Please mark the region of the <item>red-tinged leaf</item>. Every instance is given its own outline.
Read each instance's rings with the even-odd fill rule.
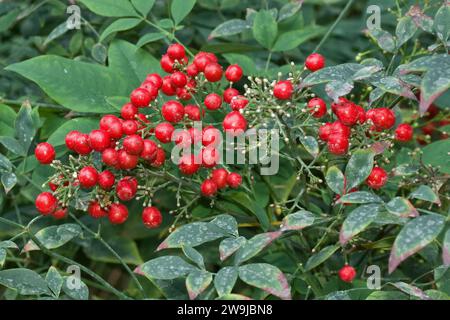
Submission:
[[[192,272],[191,272],[186,279],[186,286],[188,293],[190,299],[193,300],[199,295],[211,284],[212,280],[212,274],[209,272],[201,270],[196,270]]]
[[[236,263],[241,263],[246,261],[250,259],[256,255],[260,252],[267,246],[281,235],[283,231],[278,231],[274,232],[271,232],[259,234],[255,236],[250,239],[237,251],[236,256]]]
[[[315,220],[315,216],[311,212],[303,210],[299,211],[288,215],[284,218],[280,227],[281,231],[296,230],[300,230],[313,224]]]
[[[395,197],[385,205],[386,209],[391,213],[396,215],[400,217],[417,217],[419,214],[417,210],[415,208],[407,199],[400,197]]]
[[[380,141],[382,142],[375,142],[370,148],[375,154],[376,155],[382,154],[389,146],[389,143],[384,141]]]
[[[392,283],[392,285],[411,296],[413,296],[423,300],[431,300],[431,298],[424,292],[420,289],[414,286],[408,284],[404,282],[394,282],[396,283]]]
[[[220,260],[223,261],[233,254],[235,252],[246,243],[246,239],[243,237],[239,237],[237,238],[227,238],[221,241],[219,248]]]
[[[342,245],[346,244],[351,238],[364,230],[377,218],[379,212],[380,206],[379,204],[367,204],[369,205],[364,205],[357,208],[352,211],[345,220],[342,226],[340,233],[339,240]]]
[[[441,202],[439,198],[436,194],[429,186],[425,185],[421,185],[409,195],[411,196],[409,197],[438,204],[440,206]]]
[[[217,300],[252,300],[251,298],[243,295],[237,294],[226,294],[228,295],[224,295],[217,298]]]
[[[193,265],[189,264],[184,260],[177,256],[162,256],[148,261],[141,265],[136,268],[134,272],[152,279],[158,279],[169,280],[179,278],[184,276],[197,269]]]

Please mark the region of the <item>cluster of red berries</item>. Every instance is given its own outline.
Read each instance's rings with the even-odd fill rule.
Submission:
[[[121,224],[128,219],[128,208],[122,203],[135,199],[140,185],[132,170],[141,164],[156,168],[163,166],[166,160],[166,153],[162,146],[172,142],[186,148],[198,143],[202,147],[199,155],[183,155],[177,165],[181,173],[190,176],[198,172],[200,168],[212,169],[218,165],[221,136],[220,130],[209,124],[201,132],[192,126],[192,121],[202,121],[205,114],[204,106],[207,110],[213,111],[222,107],[224,100],[232,109],[224,118],[222,125],[224,130],[234,135],[242,134],[247,129],[247,122],[240,111],[247,106],[248,100],[231,86],[220,95],[214,92],[202,97],[204,105],[192,104],[183,105],[180,101],[192,100],[194,94],[205,91],[208,83],[221,81],[224,76],[231,83],[239,81],[244,73],[239,65],[230,65],[225,72],[213,53],[199,52],[190,64],[183,45],[172,44],[161,60],[161,68],[169,74],[163,77],[158,74],[149,74],[141,85],[130,94],[130,101],[121,108],[120,117],[111,114],[103,116],[99,123],[99,129],[93,130],[88,134],[73,130],[66,135],[65,141],[68,149],[81,156],[87,156],[94,152],[100,153],[103,165],[110,168],[100,171],[93,165],[84,165],[76,172],[71,182],[72,186],[90,190],[94,188],[94,194],[111,192],[111,198],[117,199],[113,202],[101,201],[97,197],[88,204],[87,211],[94,218],[108,217],[112,224]],[[237,188],[242,184],[242,175],[220,168],[212,170],[210,177],[202,182],[200,188],[202,194],[208,197],[213,196],[224,187]],[[41,214],[60,216],[57,184],[50,180],[50,187],[54,194],[45,191],[36,198],[36,207]],[[35,147],[35,156],[41,164],[51,164],[55,158],[55,150],[51,144],[44,142]],[[160,211],[154,207],[146,207],[142,213],[143,224],[151,228],[158,227],[163,220]],[[177,96],[178,100],[167,100],[159,109],[156,104],[161,94],[168,96]],[[176,124],[181,124],[182,128],[176,131]],[[149,120],[153,117],[157,118],[154,124]],[[65,213],[67,208],[62,208]]]

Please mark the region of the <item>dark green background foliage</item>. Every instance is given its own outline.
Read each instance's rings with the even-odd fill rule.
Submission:
[[[327,183],[318,188],[307,188],[304,176],[296,184],[297,172],[289,162],[283,163],[278,175],[256,181],[252,194],[237,192],[227,194],[214,209],[203,199],[191,211],[192,220],[211,231],[212,237],[197,243],[178,243],[175,232],[167,239],[171,218],[166,213],[163,227],[156,230],[145,229],[140,220],[141,203],[133,202],[129,221],[119,228],[103,223],[99,237],[99,223],[74,209],[67,220],[38,219],[32,203],[50,174],[50,168],[38,165],[32,153],[35,143],[49,139],[62,157],[66,152],[63,147],[65,134],[75,128],[85,133],[96,127],[101,115],[118,111],[131,90],[139,85],[148,73],[160,72],[159,59],[171,43],[178,40],[193,52],[208,51],[215,53],[223,64],[239,63],[247,75],[276,79],[280,71],[285,76],[291,69],[292,60],[301,71],[306,56],[317,50],[326,57],[327,66],[364,62],[370,67],[367,71],[377,75],[369,79],[348,79],[342,69],[337,82],[330,75],[324,81],[308,77],[314,92],[326,98],[324,83],[355,82],[352,98],[366,106],[369,100],[376,106],[393,105],[399,118],[420,128],[431,121],[416,118],[420,102],[404,98],[400,78],[426,98],[442,93],[434,103],[441,111],[436,121],[448,118],[450,74],[450,62],[447,54],[450,20],[448,7],[441,8],[443,1],[365,1],[307,0],[303,2],[283,0],[78,0],[2,1],[0,7],[0,168],[2,187],[0,191],[0,292],[2,299],[46,297],[74,299],[101,298],[185,298],[189,297],[238,299],[244,296],[259,299],[271,298],[384,299],[450,298],[450,276],[440,257],[442,252],[449,254],[448,207],[449,139],[439,140],[449,126],[438,128],[430,137],[416,132],[428,145],[424,147],[413,142],[388,155],[390,162],[385,167],[411,179],[395,176],[379,196],[364,190],[345,200],[353,205],[337,211],[333,204],[334,193],[342,193],[342,170],[357,186],[364,180],[363,173],[373,166],[374,150],[356,153],[348,165],[334,158],[320,176]],[[372,264],[380,265],[382,274],[382,292],[366,288],[364,268]],[[380,6],[382,31],[366,33],[367,7],[372,4]],[[433,24],[418,28],[405,16],[412,5],[420,5]],[[67,5],[75,3],[81,7],[82,26],[79,30],[67,30]],[[84,286],[74,291],[67,287],[67,265],[80,265]],[[342,283],[335,274],[346,261],[355,266],[359,273],[353,284]],[[154,201],[165,213],[175,208],[172,189],[156,193]],[[227,212],[236,218],[219,216],[229,229],[219,232],[212,218]],[[398,69],[400,65],[423,76],[403,78]],[[312,145],[305,144],[304,154],[311,161],[309,152],[314,156],[317,143],[312,137]],[[431,176],[442,179],[431,184],[421,170],[430,166]],[[388,260],[393,245],[390,267],[405,260],[396,271],[388,276]],[[294,201],[308,210],[294,213],[288,210]],[[174,264],[182,266],[174,276],[164,268]],[[218,250],[224,257],[236,253],[232,262],[221,263]],[[165,238],[168,251],[154,251]],[[290,294],[279,278],[282,271],[290,287]],[[434,84],[438,74],[442,77],[441,88]],[[413,64],[424,56],[425,66]],[[378,74],[378,65],[384,66],[386,74]],[[354,237],[358,239],[344,249],[344,244]],[[271,295],[261,288],[274,288]],[[423,158],[415,150],[423,147]],[[420,211],[421,217],[407,220]],[[235,287],[227,287],[239,277]],[[188,224],[194,231],[200,225]],[[200,286],[212,284],[206,291]],[[190,233],[182,227],[176,231]],[[257,278],[263,273],[271,277]],[[278,232],[281,219],[284,227]]]

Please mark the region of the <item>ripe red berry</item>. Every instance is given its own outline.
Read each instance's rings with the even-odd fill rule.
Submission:
[[[157,228],[161,225],[162,221],[162,216],[160,211],[155,207],[151,206],[151,207],[144,208],[142,215],[142,220],[145,226],[152,229]]]
[[[156,87],[158,89],[160,89],[162,86],[163,81],[160,75],[155,73],[147,75],[145,82],[149,82],[153,83]]]
[[[186,87],[182,88],[178,88],[176,89],[176,93],[177,97],[181,100],[186,101],[190,100],[192,97],[190,90]]]
[[[249,102],[247,98],[239,95],[232,98],[230,105],[231,109],[237,111],[243,109],[247,106]]]
[[[239,95],[239,91],[237,89],[233,88],[228,88],[224,91],[223,96],[223,98],[225,102],[229,104],[232,100],[234,96],[235,97]]]
[[[156,155],[157,148],[158,148],[155,142],[151,140],[144,140],[143,142],[144,144],[143,149],[140,155],[141,158],[147,161],[152,161],[155,159]]]
[[[194,58],[194,63],[199,71],[203,72],[205,69],[206,65],[213,62],[217,62],[217,57],[214,55],[210,53],[203,52],[199,52]]]
[[[125,151],[131,155],[138,155],[142,152],[144,147],[144,143],[142,137],[138,135],[134,134],[128,136],[124,138],[123,143],[123,147]]]
[[[164,163],[166,159],[166,157],[164,149],[160,148],[158,148],[156,152],[156,156],[154,160],[149,164],[154,167],[161,167]]]
[[[306,59],[305,63],[305,67],[309,70],[313,72],[322,69],[325,65],[325,58],[321,55],[317,53],[312,53],[314,54],[310,54]]]
[[[169,55],[165,54],[167,55],[163,55],[160,61],[161,68],[166,72],[168,73],[172,73],[174,70],[174,60],[169,57]]]
[[[211,179],[216,183],[218,189],[221,189],[227,186],[227,178],[229,174],[228,174],[227,170],[223,168],[219,168],[212,171]]]
[[[352,126],[356,124],[359,120],[360,114],[360,110],[358,110],[354,104],[350,103],[346,103],[336,108],[336,115],[341,122],[345,125],[348,126]]]
[[[342,135],[347,138],[350,137],[351,132],[350,128],[346,126],[342,123],[339,121],[335,121],[333,124],[332,122],[330,134],[338,134]]]
[[[130,96],[130,100],[133,105],[139,108],[142,107],[147,107],[151,101],[152,100],[152,96],[149,91],[143,88],[138,88],[134,90],[133,90]]]
[[[174,84],[173,84],[170,76],[167,76],[163,78],[162,86],[161,89],[164,94],[168,96],[174,96],[176,93],[176,89],[177,89]]]
[[[122,204],[118,203],[112,203],[109,209],[108,217],[111,223],[114,224],[121,224],[125,222],[127,220],[128,216],[128,210],[126,206]]]
[[[225,131],[230,134],[235,136],[241,134],[246,130],[247,126],[247,122],[245,118],[237,111],[233,111],[229,113],[228,113],[225,117],[222,124]]]
[[[184,58],[186,54],[185,55],[185,50],[183,46],[180,44],[173,44],[169,46],[167,50],[167,53],[170,58],[174,60],[180,60]]]
[[[216,128],[212,126],[206,126],[202,131],[202,144],[205,146],[213,145],[215,146],[219,145],[222,140],[221,132]]]
[[[317,118],[321,118],[322,117],[326,114],[327,110],[326,103],[320,98],[314,98],[308,101],[307,107],[308,107],[310,112],[312,113],[313,117]]]
[[[413,136],[413,129],[409,124],[403,123],[398,126],[395,131],[395,139],[402,142],[406,142],[411,140]]]
[[[155,128],[155,137],[162,143],[168,143],[171,141],[172,135],[175,129],[172,124],[171,124],[167,122],[165,122],[158,124]]]
[[[111,141],[110,137],[108,133],[102,130],[93,130],[89,135],[89,144],[92,149],[96,151],[100,152],[104,150],[110,146],[110,141]]]
[[[118,182],[116,186],[116,193],[118,198],[123,201],[127,201],[132,200],[135,196],[137,191],[137,187],[135,182],[131,180],[135,178],[126,177],[124,178],[123,178],[119,181]]]
[[[371,172],[367,179],[367,185],[371,188],[375,189],[379,189],[384,186],[387,182],[388,180],[388,176],[385,170],[379,167],[374,167]]]
[[[67,216],[68,210],[67,208],[58,208],[51,214],[54,218],[58,220],[63,219]]]
[[[220,158],[220,154],[218,150],[212,146],[211,146],[203,149],[202,149],[201,153],[201,157],[202,165],[206,168],[211,168],[213,167],[219,162]]]
[[[233,173],[229,173],[227,177],[227,182],[228,186],[234,189],[238,188],[241,185],[242,181],[242,177],[240,174],[231,172]]]
[[[192,127],[188,129],[188,131],[191,137],[191,140],[193,144],[197,144],[198,142],[202,141],[202,132],[200,132],[197,128],[193,127]]]
[[[176,130],[175,132],[174,130],[173,138],[176,144],[184,148],[185,148],[189,147],[192,143],[191,135],[190,135],[189,131],[185,130]]]
[[[113,148],[106,148],[102,153],[102,161],[107,165],[112,167],[116,167],[118,164],[118,151]]]
[[[79,180],[81,186],[85,188],[91,188],[95,186],[97,184],[98,180],[98,173],[96,169],[90,166],[88,166],[81,169],[78,174],[78,182]]]
[[[52,192],[53,190],[53,192],[57,190],[58,189],[58,185],[50,181],[48,184],[49,187]]]
[[[337,133],[333,133],[329,135],[328,139],[328,143],[327,143],[330,153],[337,155],[341,155],[345,154],[348,150],[349,144],[349,139],[345,135]]]
[[[165,120],[174,123],[176,123],[182,120],[184,116],[184,107],[180,102],[173,100],[171,100],[163,104],[161,111],[163,116]]]
[[[135,120],[126,120],[122,122],[122,130],[125,135],[132,135],[137,133],[139,127],[137,121]]]
[[[215,93],[209,93],[205,98],[204,103],[207,109],[212,110],[216,110],[220,108],[222,104],[222,100],[221,96]]]
[[[186,68],[186,72],[190,77],[194,77],[198,75],[199,71],[196,65],[195,64],[191,64]]]
[[[197,163],[200,161],[197,161],[194,155],[190,154],[186,154],[181,157],[179,163],[179,168],[182,173],[186,175],[192,175],[196,173],[199,169],[201,165]]]
[[[99,202],[97,201],[93,201],[89,203],[89,205],[87,211],[90,216],[96,219],[104,217],[108,215],[108,211],[106,208],[102,208]]]
[[[90,147],[89,140],[89,136],[86,134],[81,133],[79,134],[78,134],[75,142],[74,151],[79,154],[82,155],[86,155],[92,152],[92,148]]]
[[[386,108],[377,108],[379,109],[374,109],[373,116],[372,114],[371,118],[374,124],[377,128],[386,130],[389,129],[394,126],[395,122],[395,116],[394,112],[390,109]]]
[[[325,124],[319,127],[319,133],[318,131],[319,137],[322,141],[327,141],[331,132],[332,128],[332,124],[330,123],[325,123]]]
[[[55,196],[51,193],[49,192],[41,192],[37,197],[35,201],[35,205],[37,210],[43,215],[48,215],[52,213],[56,210],[57,206],[57,200]]]
[[[239,65],[235,64],[234,65],[230,65],[226,70],[225,75],[226,79],[231,82],[238,82],[241,78],[243,74],[243,70],[242,69]]]
[[[175,85],[177,87],[183,87],[186,85],[188,80],[186,76],[183,72],[177,71],[178,72],[174,72],[171,76],[171,80],[174,86]]]
[[[65,138],[65,142],[68,149],[73,150],[75,149],[75,145],[76,145],[78,137],[81,133],[79,131],[75,130],[73,130],[68,133]]]
[[[201,114],[199,106],[190,104],[192,105],[186,105],[184,108],[184,112],[190,120],[195,121],[200,121],[201,117]]]
[[[54,147],[50,144],[46,142],[44,142],[38,144],[35,149],[35,156],[38,161],[42,164],[48,164],[52,163],[55,158],[55,151]]]
[[[201,192],[203,196],[209,197],[214,196],[217,192],[218,189],[216,183],[211,179],[206,179],[201,185]]]
[[[294,88],[290,80],[283,80],[285,81],[280,81],[275,84],[273,91],[274,96],[278,99],[283,100],[291,99]]]
[[[102,189],[106,190],[110,190],[113,186],[115,182],[115,178],[114,174],[110,171],[109,170],[105,170],[98,175],[98,184]]]
[[[119,139],[121,138],[123,134],[122,129],[122,124],[121,120],[117,117],[113,115],[106,115],[101,118],[99,125],[101,130],[105,131],[109,134],[111,139]]]
[[[355,277],[356,275],[356,271],[352,266],[346,265],[340,269],[338,273],[341,280],[345,282],[351,283]]]
[[[222,67],[217,63],[214,62],[212,63],[207,64],[204,70],[205,77],[208,81],[212,82],[216,82],[221,80],[223,72]]]
[[[138,88],[146,90],[149,93],[150,97],[150,101],[151,101],[155,100],[158,95],[159,91],[158,89],[153,82],[145,82]]]
[[[121,117],[126,120],[134,120],[138,112],[138,108],[131,103],[126,103],[128,104],[123,105],[121,111]]]
[[[126,151],[122,149],[118,151],[118,165],[121,169],[125,170],[129,170],[133,169],[137,166],[139,158],[137,155],[132,155],[130,154]]]

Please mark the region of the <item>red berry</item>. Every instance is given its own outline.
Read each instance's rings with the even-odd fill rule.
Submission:
[[[74,149],[75,152],[81,155],[86,155],[92,152],[92,148],[90,147],[89,140],[89,136],[86,134],[81,133],[77,135],[77,136],[75,144]]]
[[[155,100],[158,95],[159,91],[155,84],[152,82],[145,82],[138,88],[146,90],[150,95],[150,101],[151,101]]]
[[[184,108],[184,112],[190,120],[195,121],[200,121],[201,117],[201,114],[199,106],[190,104],[192,105],[186,105]]]
[[[78,132],[80,131],[74,130],[68,133],[65,138],[65,142],[68,149],[73,150],[75,149],[75,146],[77,143],[78,136],[82,133]]]
[[[167,50],[167,53],[170,58],[174,60],[180,60],[184,58],[186,54],[185,55],[185,50],[183,46],[179,44],[173,44],[169,46]]]
[[[321,55],[317,53],[312,53],[314,54],[310,54],[306,59],[305,63],[305,67],[309,70],[313,72],[322,69],[325,65],[325,58]]]
[[[189,147],[192,143],[191,135],[190,135],[189,131],[185,130],[176,130],[175,132],[174,130],[173,138],[176,144],[184,148],[185,148]]]
[[[105,170],[98,175],[98,184],[102,189],[106,190],[110,190],[113,186],[115,182],[115,178],[114,174],[110,171],[109,170]]]
[[[191,137],[191,142],[192,140],[193,144],[197,144],[198,142],[202,141],[202,134],[197,128],[193,127],[192,127],[188,129],[188,131]]]
[[[119,199],[123,201],[127,201],[131,200],[135,197],[137,190],[137,182],[134,178],[128,177],[124,177],[126,178],[123,178],[119,181],[118,182],[116,186],[116,193]]]
[[[351,132],[350,128],[346,126],[342,123],[339,121],[335,121],[333,124],[332,122],[330,134],[337,134],[342,135],[347,138],[350,137]]]
[[[222,124],[225,131],[230,134],[235,136],[241,134],[246,130],[247,126],[247,122],[245,118],[237,111],[233,111],[229,113],[225,116],[225,117]]]
[[[35,149],[35,156],[38,161],[42,164],[48,164],[52,163],[55,158],[55,151],[54,147],[50,144],[46,142],[44,142],[38,144]]]
[[[140,155],[144,147],[144,143],[142,137],[138,135],[134,134],[128,136],[124,138],[123,143],[123,147],[125,151],[131,155]]]
[[[413,129],[409,124],[403,123],[404,124],[400,124],[395,131],[395,139],[402,142],[406,142],[411,140],[413,136]]]
[[[134,120],[136,115],[138,114],[138,108],[131,103],[124,104],[121,110],[121,117],[126,120]]]
[[[209,93],[205,98],[204,103],[207,109],[212,110],[216,110],[220,108],[222,104],[222,100],[221,96],[215,93]]]
[[[153,83],[156,87],[158,89],[160,89],[162,86],[163,81],[160,75],[155,73],[147,75],[145,82],[149,82]]]
[[[214,196],[217,192],[218,188],[215,182],[211,179],[206,179],[201,185],[201,192],[203,196],[209,197]]]
[[[336,115],[341,122],[345,125],[348,126],[352,126],[358,122],[360,117],[360,110],[357,109],[355,104],[348,103],[346,103],[336,108]]]
[[[355,277],[356,275],[356,271],[352,266],[346,265],[340,269],[338,273],[341,280],[345,282],[351,283]]]
[[[288,80],[283,80],[285,81],[280,81],[275,84],[273,91],[274,96],[278,99],[282,100],[286,100],[291,98],[294,90],[292,83]]]
[[[327,110],[326,103],[320,98],[312,98],[308,103],[308,105],[307,105],[310,110],[310,111],[315,118],[320,118],[324,116],[326,114]]]
[[[122,124],[121,120],[117,117],[113,115],[106,115],[101,118],[99,126],[100,126],[100,129],[109,133],[111,139],[119,139],[121,138],[123,134],[122,129]]]
[[[151,140],[144,140],[143,142],[144,144],[143,149],[140,155],[141,158],[147,161],[152,161],[155,159],[156,155],[157,148],[158,148],[155,142]]]
[[[187,78],[185,74],[183,72],[177,71],[178,72],[174,72],[171,76],[171,80],[174,86],[175,85],[177,87],[184,87],[187,83]]]
[[[225,102],[229,104],[232,101],[233,97],[234,97],[239,95],[239,91],[237,89],[233,88],[228,88],[224,91],[223,96],[223,98]]]
[[[186,72],[190,77],[194,77],[198,75],[199,71],[196,65],[195,64],[191,64],[187,67]]]
[[[327,143],[330,153],[337,155],[341,155],[345,154],[348,150],[349,144],[349,140],[345,135],[337,133],[333,133],[329,135],[328,139],[328,143]]]
[[[131,135],[136,134],[139,128],[138,123],[135,121],[137,120],[126,120],[122,122],[122,130],[125,135]]]
[[[379,109],[374,109],[373,116],[372,114],[371,118],[374,124],[377,128],[386,130],[389,129],[394,126],[395,122],[395,116],[394,112],[390,109],[386,108],[377,108]]]
[[[162,221],[162,216],[160,211],[155,207],[151,206],[151,207],[144,208],[142,215],[142,220],[145,226],[152,229],[157,228],[161,225]]]
[[[192,175],[196,173],[199,169],[201,165],[197,163],[200,161],[197,161],[194,155],[190,154],[186,154],[181,157],[179,163],[179,168],[182,173],[186,175]]]
[[[112,167],[116,167],[118,164],[118,152],[113,148],[106,148],[102,153],[102,161],[107,165]]]
[[[166,102],[162,107],[161,111],[163,116],[165,120],[174,123],[180,122],[183,119],[184,115],[184,107],[180,102],[173,100]]]
[[[87,211],[90,216],[96,219],[104,217],[108,215],[108,210],[104,208],[103,209],[98,201],[91,201],[89,205]]]
[[[213,167],[219,162],[220,158],[220,154],[218,150],[212,146],[202,149],[201,154],[202,165],[207,168],[211,168]]]
[[[114,224],[121,224],[125,222],[127,220],[128,216],[128,210],[126,206],[122,204],[118,203],[112,203],[109,209],[108,217],[111,223]]]
[[[169,55],[165,54],[167,55],[163,55],[160,61],[160,64],[163,70],[168,73],[172,73],[174,70],[174,60],[169,57]]]
[[[322,141],[327,141],[331,132],[332,128],[332,124],[330,123],[325,123],[325,124],[319,127],[319,133],[318,131],[319,137]]]
[[[174,96],[176,93],[176,88],[172,82],[172,81],[170,76],[167,76],[163,78],[162,86],[161,89],[164,94],[168,96]]]
[[[221,80],[223,72],[222,67],[217,63],[214,62],[212,63],[207,64],[204,70],[205,77],[208,81],[212,82],[216,82]]]
[[[139,108],[142,107],[147,107],[150,103],[152,99],[152,96],[149,91],[143,88],[138,88],[134,90],[133,90],[130,96],[130,100],[133,105]]]
[[[48,184],[49,187],[52,192],[53,190],[53,192],[57,190],[58,189],[58,185],[50,181]]]
[[[205,69],[206,65],[213,62],[217,62],[217,58],[212,54],[204,52],[199,52],[194,58],[194,63],[196,66],[198,70],[203,72]]]
[[[108,133],[102,130],[93,130],[89,135],[89,144],[92,149],[96,151],[100,152],[104,150],[110,146],[110,141],[111,141],[110,137]]]
[[[249,102],[247,98],[239,95],[240,96],[235,96],[231,101],[230,105],[231,109],[237,111],[243,109],[247,106]]]
[[[149,164],[154,167],[161,167],[164,163],[166,159],[166,157],[164,149],[160,148],[158,148],[156,152],[156,156],[154,160]]]
[[[204,146],[215,145],[215,146],[219,145],[222,140],[222,136],[220,131],[216,128],[212,126],[208,126],[203,129],[202,134],[202,143]]]
[[[175,129],[172,124],[171,124],[167,122],[165,122],[158,124],[155,128],[155,137],[162,143],[168,143],[171,141],[172,135]]]
[[[185,88],[178,88],[176,89],[176,93],[177,97],[181,100],[186,101],[190,100],[192,97],[191,93],[190,93],[189,89],[186,88],[188,87],[183,87]]]
[[[124,150],[123,149],[118,151],[118,165],[121,169],[125,170],[129,170],[133,169],[137,166],[138,162],[139,159],[137,155],[132,155],[128,153]]]
[[[385,170],[379,167],[374,167],[371,172],[367,179],[367,185],[371,188],[375,189],[379,189],[384,186],[387,182],[388,180],[388,176]]]
[[[240,174],[236,173],[229,173],[227,177],[227,182],[228,186],[234,189],[238,188],[241,185],[242,181],[242,177]]]
[[[219,168],[212,171],[211,179],[216,183],[218,189],[221,189],[227,186],[227,178],[229,174],[228,174],[227,170],[223,168]]]
[[[78,180],[83,188],[91,188],[95,186],[97,184],[98,180],[98,173],[96,169],[90,166],[88,166],[81,169],[78,174]]]
[[[225,75],[228,81],[233,82],[238,82],[241,78],[243,74],[243,70],[242,69],[239,65],[235,64],[234,65],[230,65],[226,70]]]
[[[63,219],[67,216],[68,210],[67,208],[59,208],[51,214],[53,217],[58,220]]]
[[[37,197],[35,201],[35,205],[37,210],[43,215],[48,215],[52,213],[56,210],[57,206],[57,200],[55,196],[51,193],[49,192],[41,192]]]
[[[421,130],[424,134],[428,135],[432,135],[435,130],[436,130],[436,124],[432,122],[430,122],[421,128]]]

